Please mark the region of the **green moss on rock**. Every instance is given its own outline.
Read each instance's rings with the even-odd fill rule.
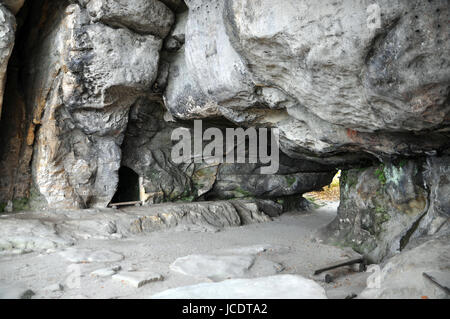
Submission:
[[[29,198],[18,198],[13,200],[13,210],[16,211],[23,211],[30,210]]]
[[[380,164],[380,166],[375,170],[375,174],[377,177],[380,184],[384,186],[386,184],[387,180],[385,173],[385,166],[384,164]]]
[[[289,187],[290,187],[298,180],[295,177],[291,176],[285,176],[286,182],[287,182]]]
[[[238,195],[237,197],[241,198],[242,197],[252,197],[252,193],[249,192],[245,190],[240,187],[236,187],[238,188],[234,189],[234,193],[235,191]],[[243,196],[240,196],[241,195]]]

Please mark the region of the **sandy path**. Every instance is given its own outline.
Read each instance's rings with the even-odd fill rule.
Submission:
[[[242,248],[258,245],[271,245],[271,249],[257,254],[255,263],[246,276],[251,278],[266,275],[265,261],[271,261],[280,264],[283,270],[279,274],[297,274],[314,279],[325,288],[329,298],[343,298],[352,292],[359,293],[365,286],[366,273],[356,273],[348,269],[341,272],[341,276],[333,283],[327,284],[319,277],[311,276],[314,270],[329,263],[344,259],[353,255],[351,251],[325,245],[312,241],[315,232],[333,219],[336,214],[337,203],[333,203],[307,214],[293,213],[285,214],[271,222],[228,228],[216,233],[166,230],[124,239],[110,240],[81,240],[74,248],[78,249],[107,250],[124,255],[124,259],[117,262],[97,262],[74,264],[65,259],[56,251],[43,254],[33,253],[15,256],[0,256],[0,290],[12,294],[29,289],[36,293],[32,298],[147,298],[154,294],[170,288],[211,281],[205,278],[198,278],[181,274],[170,270],[169,266],[178,258],[193,254],[218,255],[230,255],[229,249]],[[135,288],[122,282],[110,279],[111,277],[97,278],[90,275],[91,271],[120,264],[122,270],[149,271],[163,275],[165,280],[150,283],[140,288]],[[60,291],[47,287],[59,284],[63,285],[64,289]]]

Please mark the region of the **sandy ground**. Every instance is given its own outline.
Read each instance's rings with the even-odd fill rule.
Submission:
[[[264,261],[271,261],[281,265],[279,274],[298,274],[314,280],[324,287],[329,298],[344,298],[352,293],[359,294],[366,286],[367,273],[359,273],[348,267],[333,273],[337,278],[331,283],[324,283],[324,276],[312,276],[315,269],[357,255],[351,251],[318,243],[313,239],[316,231],[327,224],[335,217],[338,203],[334,202],[308,213],[288,213],[276,218],[271,222],[228,228],[216,233],[168,230],[116,240],[83,240],[76,244],[76,249],[109,250],[123,255],[124,259],[117,262],[97,262],[74,264],[62,257],[59,251],[0,257],[0,291],[7,292],[12,296],[15,292],[22,292],[29,289],[35,293],[34,298],[149,298],[154,294],[172,288],[206,282],[211,280],[181,274],[170,270],[170,265],[178,258],[193,254],[222,255],[227,254],[227,250],[257,245],[271,245],[272,249],[258,253],[254,269],[248,273],[247,277],[258,277],[265,274],[264,267],[257,268],[258,264],[264,265]],[[139,288],[135,288],[123,282],[114,280],[110,277],[98,278],[92,276],[91,272],[102,268],[120,265],[123,271],[148,271],[158,273],[164,277],[163,281],[152,282]],[[62,286],[63,290],[55,289],[58,284]]]

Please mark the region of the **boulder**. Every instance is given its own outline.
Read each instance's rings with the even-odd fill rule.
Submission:
[[[319,285],[313,281],[297,275],[275,275],[277,276],[264,277],[249,279],[231,279],[216,283],[203,283],[195,285],[170,289],[151,296],[152,299],[326,299],[325,290]]]
[[[382,267],[380,271],[376,271],[369,279],[369,286],[358,296],[362,298],[405,299],[439,299],[448,298],[448,293],[450,286],[450,248],[449,241],[450,237],[448,235],[435,238],[419,246],[401,253],[392,258]],[[424,273],[429,275],[437,281],[437,284],[432,281],[423,275]]]
[[[337,217],[322,231],[322,237],[329,243],[353,247],[357,251],[370,257],[374,262],[378,262],[401,251],[407,247],[411,240],[423,236],[429,236],[435,234],[444,229],[449,217],[447,208],[449,183],[446,177],[450,161],[448,156],[442,157],[430,157],[425,160],[404,160],[397,162],[392,162],[373,167],[349,170],[342,173],[341,182],[341,199]]]
[[[202,0],[186,1],[190,9],[185,31],[185,46],[174,55],[165,96],[168,109],[176,118],[187,119],[223,116],[240,125],[267,125],[280,128],[282,150],[292,157],[313,159],[317,161],[339,164],[360,161],[374,154],[386,156],[433,154],[447,146],[448,132],[441,129],[448,125],[450,107],[448,103],[450,64],[446,53],[449,45],[445,38],[445,27],[449,12],[446,1],[376,1],[368,5],[359,1],[326,2],[292,1],[225,1],[212,5]]]

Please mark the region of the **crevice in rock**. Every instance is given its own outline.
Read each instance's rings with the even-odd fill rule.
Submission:
[[[408,229],[404,236],[401,237],[400,241],[400,245],[399,250],[402,251],[408,244],[411,238],[417,229],[422,219],[424,218],[428,211],[428,208],[414,223],[409,230]]]
[[[426,216],[429,211],[431,201],[430,196],[431,196],[431,192],[429,188],[426,184],[427,183],[423,183],[427,197],[426,198],[426,205],[423,212],[412,225],[401,238],[399,242],[399,249],[400,251],[404,250],[412,238],[416,231],[420,225],[420,223],[425,216]],[[423,168],[423,164],[419,167]],[[423,175],[423,172],[420,172],[421,175]]]
[[[32,123],[33,118],[32,105],[28,104],[29,78],[29,57],[34,53],[32,49],[35,42],[36,23],[40,20],[44,4],[43,0],[35,1],[27,1],[16,16],[17,24],[16,36],[14,48],[9,61],[6,82],[2,115],[0,121],[0,203],[19,199],[25,202],[30,195],[29,187],[31,183],[31,166],[32,150],[37,123]]]

